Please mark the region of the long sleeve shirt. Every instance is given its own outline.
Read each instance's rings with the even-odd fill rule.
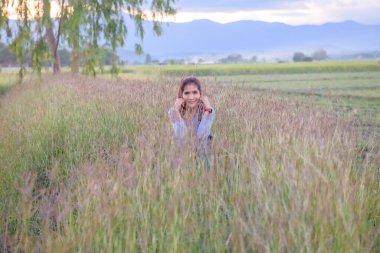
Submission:
[[[212,107],[212,111],[213,112],[208,115],[203,114],[200,122],[199,123],[198,117],[198,113],[200,113],[199,111],[195,114],[192,127],[196,131],[198,140],[198,144],[199,144],[208,139],[211,134],[211,129],[213,121],[215,117],[215,111]],[[175,114],[176,113],[174,107],[171,107],[168,111],[169,118],[174,131],[174,137],[176,141],[181,143],[184,137],[186,131],[188,127],[187,127],[185,122],[183,118],[176,119]]]

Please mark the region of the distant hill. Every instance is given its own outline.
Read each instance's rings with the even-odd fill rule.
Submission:
[[[152,34],[149,22],[144,23],[147,30],[143,44],[144,51],[158,58],[179,57],[189,57],[205,55],[224,55],[232,53],[240,53],[250,55],[260,54],[276,56],[280,56],[284,54],[288,55],[298,50],[303,50],[311,52],[322,48],[333,54],[352,53],[364,51],[380,50],[380,25],[365,25],[350,21],[339,23],[329,23],[322,25],[307,25],[293,26],[280,23],[272,23],[257,21],[241,21],[224,24],[217,23],[209,20],[198,20],[186,23],[169,23],[164,26],[164,35],[158,38]],[[126,46],[131,48],[136,39],[130,38]],[[124,55],[120,55],[122,59]]]

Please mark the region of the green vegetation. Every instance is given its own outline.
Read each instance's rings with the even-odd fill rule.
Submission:
[[[15,73],[11,71],[4,73],[3,74],[0,70],[0,96],[3,95],[9,91],[17,82],[17,78],[16,73]]]
[[[360,71],[354,72],[316,73],[282,74],[261,75],[251,75],[221,76],[210,78],[208,80],[224,86],[235,85],[240,88],[247,89],[258,94],[270,92],[288,99],[304,102],[343,112],[347,115],[357,117],[363,124],[368,125],[374,130],[380,130],[380,71],[368,72]]]
[[[81,65],[84,74],[95,75],[97,67],[101,61],[102,56],[98,56],[99,49],[105,47],[112,52],[111,70],[115,75],[118,71],[116,49],[124,45],[127,32],[127,23],[124,18],[125,12],[129,13],[129,18],[134,21],[136,32],[141,42],[144,37],[144,29],[143,22],[147,17],[145,12],[148,8],[151,13],[150,17],[155,35],[160,36],[162,32],[161,21],[163,17],[175,14],[174,0],[152,0],[148,2],[144,1],[115,0],[101,1],[90,0],[86,1],[71,1],[53,2],[49,0],[43,0],[35,2],[2,0],[0,4],[0,38],[5,33],[9,44],[8,58],[12,56],[9,52],[14,54],[20,66],[19,77],[22,81],[26,70],[24,64],[29,63],[37,74],[41,74],[43,63],[50,61],[54,73],[61,73],[61,60],[58,50],[60,46],[69,47],[71,54],[71,67],[73,73],[78,73]],[[140,44],[136,42],[135,47],[137,53],[141,53],[142,49]],[[2,50],[0,44],[0,55],[4,55]]]
[[[257,64],[240,64],[218,65],[175,65],[153,66],[127,66],[126,71],[135,73],[139,76],[140,74],[151,75],[160,74],[166,76],[172,76],[177,77],[183,75],[208,76],[217,77],[222,75],[225,76],[267,74],[291,74],[314,73],[361,72],[380,72],[380,61],[344,61],[340,62],[336,61],[326,61],[324,62],[314,62],[310,63],[304,62],[297,63]]]
[[[63,74],[55,76],[44,75],[42,82],[30,75],[28,80],[7,92],[6,102],[0,102],[0,251],[25,252],[280,252],[380,252],[380,190],[379,179],[380,153],[375,131],[362,131],[362,126],[377,124],[369,112],[378,116],[380,76],[374,68],[378,62],[352,62],[339,64],[298,64],[251,66],[240,66],[247,69],[263,69],[259,73],[239,71],[235,66],[198,66],[189,67],[181,66],[144,66],[131,68],[121,76],[131,79],[84,78]],[[190,145],[178,152],[171,137],[172,131],[166,113],[168,108],[173,105],[179,77],[192,74],[199,67],[216,73],[225,69],[227,73],[220,75],[211,74],[200,76],[217,114],[214,126],[213,154],[210,171],[196,165],[194,154]],[[302,70],[322,65],[325,71],[321,72],[320,67],[305,74]],[[289,69],[289,73],[282,73],[278,66]],[[7,72],[1,72],[0,76],[10,78]],[[366,116],[359,120],[356,114]],[[329,69],[340,69],[336,73]],[[9,79],[4,84],[13,82]]]

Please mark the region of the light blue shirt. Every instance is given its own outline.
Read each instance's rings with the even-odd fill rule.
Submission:
[[[212,113],[211,113],[207,116],[203,113],[200,123],[198,120],[198,111],[197,113],[194,117],[193,121],[193,125],[194,129],[196,129],[198,141],[199,144],[203,141],[207,140],[211,134],[211,129],[213,121],[215,117],[215,111],[212,107]],[[185,122],[183,118],[177,119],[175,117],[175,110],[172,106],[168,111],[169,118],[172,126],[174,130],[174,137],[176,141],[180,141],[181,142],[185,134],[187,127]]]

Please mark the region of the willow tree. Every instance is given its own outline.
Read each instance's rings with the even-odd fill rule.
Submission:
[[[142,53],[141,43],[144,37],[143,21],[147,18],[146,10],[150,10],[154,34],[161,35],[161,21],[163,17],[175,14],[174,4],[176,0],[101,0],[59,0],[55,1],[43,0],[30,1],[26,0],[0,0],[0,29],[5,30],[10,44],[9,48],[17,55],[20,66],[20,78],[25,72],[24,63],[28,55],[36,73],[41,73],[42,61],[51,61],[53,68],[53,73],[59,73],[61,69],[58,49],[60,44],[71,49],[72,54],[71,58],[72,62],[71,68],[73,73],[78,73],[81,65],[85,74],[96,75],[96,68],[99,64],[99,55],[96,51],[101,47],[105,47],[110,49],[114,55],[112,63],[111,73],[118,73],[116,50],[125,44],[128,29],[123,13],[128,13],[130,18],[134,21],[137,33],[140,39],[140,43],[135,44],[135,52]],[[12,27],[8,22],[11,17],[10,8],[16,10],[13,16],[17,25]]]

